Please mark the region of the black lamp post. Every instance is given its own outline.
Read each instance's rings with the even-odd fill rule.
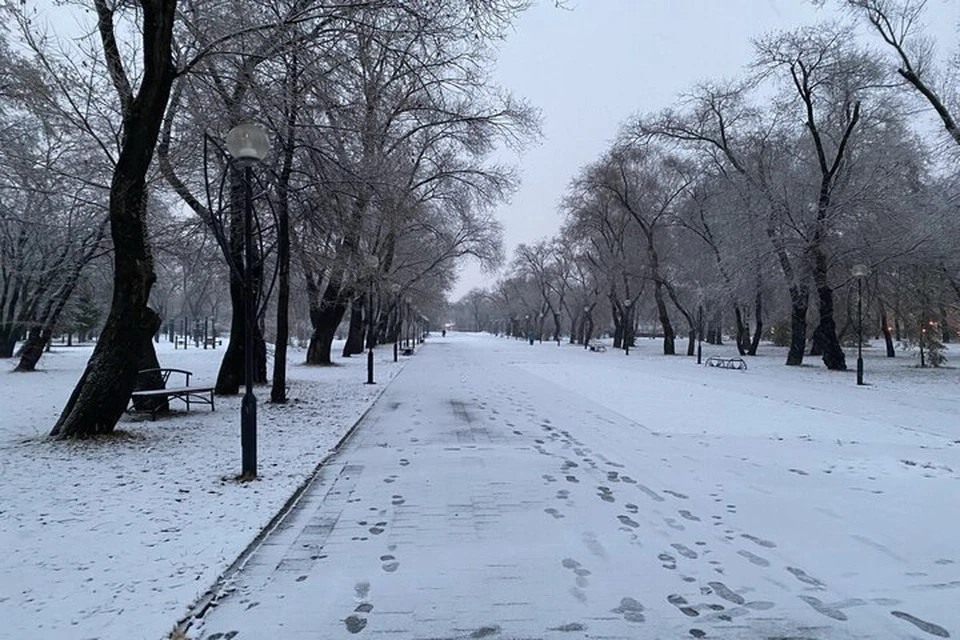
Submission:
[[[858,304],[858,346],[857,369],[857,385],[864,385],[864,372],[862,354],[863,333],[862,314],[862,286],[863,278],[869,274],[869,270],[867,266],[863,264],[855,264],[852,269],[852,275],[857,278]]]
[[[631,315],[630,317],[631,300],[625,299],[624,303],[623,334],[622,338],[624,347],[625,355],[629,355],[630,344],[631,340],[632,328],[630,323]]]
[[[245,391],[241,407],[241,433],[242,467],[241,478],[249,480],[257,477],[257,402],[253,390],[255,371],[254,349],[255,303],[253,284],[253,267],[254,263],[252,209],[252,168],[258,161],[262,161],[269,151],[269,139],[264,128],[256,123],[244,123],[233,127],[228,134],[226,141],[228,150],[238,166],[243,169],[244,194],[244,267],[243,276],[245,321],[244,326],[244,357]]]

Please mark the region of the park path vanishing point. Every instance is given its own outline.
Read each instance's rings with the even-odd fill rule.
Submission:
[[[189,629],[194,640],[235,640],[343,638],[449,639],[488,638],[820,638],[947,637],[943,628],[899,609],[897,599],[850,592],[853,581],[834,587],[828,579],[805,568],[804,559],[819,549],[804,549],[803,530],[795,540],[767,540],[751,528],[759,519],[740,517],[735,496],[770,494],[732,455],[724,455],[694,438],[664,438],[653,424],[640,424],[524,369],[520,342],[463,340],[434,338],[416,353],[362,421],[341,451],[323,468],[295,507],[229,582],[229,592]],[[878,553],[867,537],[865,542],[842,556],[854,567],[884,557],[900,571],[895,552]],[[810,530],[846,527],[831,510],[807,504]],[[791,505],[783,504],[785,512],[767,511],[759,520],[780,518]]]

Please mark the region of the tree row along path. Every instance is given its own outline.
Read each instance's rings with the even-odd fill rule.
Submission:
[[[735,377],[754,374],[695,368],[689,361],[648,369],[634,355],[593,354],[567,347],[538,345],[454,335],[429,341],[391,384],[340,453],[320,473],[295,508],[228,582],[230,591],[189,629],[191,639],[391,637],[395,638],[927,638],[960,633],[960,618],[955,609],[957,548],[947,540],[949,499],[954,476],[934,469],[925,479],[889,456],[942,444],[944,436],[912,431],[790,399],[788,393],[763,395],[764,383]],[[851,434],[875,432],[873,441],[856,441]],[[689,391],[691,379],[703,378],[695,396]]]

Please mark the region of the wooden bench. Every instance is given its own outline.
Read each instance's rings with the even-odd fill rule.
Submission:
[[[151,409],[137,410],[132,403],[128,412],[149,412],[155,421],[158,412],[169,406],[163,401],[175,398],[185,402],[188,412],[190,408],[191,401],[211,406],[211,411],[215,410],[214,399],[214,387],[198,387],[189,385],[192,372],[186,370],[173,368],[156,368],[142,370],[137,373],[140,378],[159,374],[164,388],[152,389],[136,389],[131,395],[131,403],[138,399],[145,399],[152,398],[158,400]],[[172,374],[181,374],[184,378],[184,384],[180,387],[165,387]]]
[[[730,369],[743,370],[747,370],[747,364],[741,357],[724,358],[715,356],[711,356],[704,362],[707,366]]]
[[[606,346],[600,343],[596,342],[588,342],[588,347],[590,351],[595,352],[606,352]]]

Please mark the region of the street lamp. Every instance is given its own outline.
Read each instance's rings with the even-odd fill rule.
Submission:
[[[625,309],[623,321],[623,333],[622,338],[624,347],[625,355],[629,355],[630,341],[630,314],[631,300],[627,299],[623,303]]]
[[[855,264],[852,269],[852,275],[857,278],[858,304],[858,346],[857,369],[857,385],[864,385],[864,372],[862,354],[863,333],[862,314],[862,286],[863,278],[869,274],[869,270],[867,266],[863,264]]]
[[[252,214],[252,166],[265,158],[271,147],[266,130],[257,123],[244,123],[231,128],[226,139],[227,149],[238,167],[243,168],[244,198],[244,262],[243,281],[245,318],[244,327],[244,361],[245,391],[241,406],[241,421],[242,479],[250,480],[257,476],[257,402],[253,390],[255,370],[254,351],[255,304],[253,285],[253,264],[254,260]]]

